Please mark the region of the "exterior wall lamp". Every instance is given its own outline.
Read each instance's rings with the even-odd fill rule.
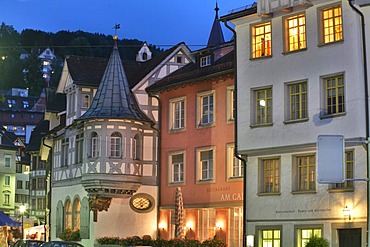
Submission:
[[[191,230],[192,230],[193,226],[193,223],[191,222],[187,222],[185,228]]]
[[[162,223],[159,223],[158,227],[159,229],[164,231],[166,227],[166,224],[164,222],[160,222]]]
[[[350,220],[352,219],[352,211],[349,207],[348,209],[348,206],[345,206],[345,208],[343,208],[343,214],[346,219],[347,217],[349,221]]]

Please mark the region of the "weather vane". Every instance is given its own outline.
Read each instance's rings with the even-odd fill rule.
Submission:
[[[117,31],[117,29],[120,29],[120,24],[116,23],[118,24],[114,24],[116,25],[112,28],[116,30],[115,31],[114,40],[118,40]]]

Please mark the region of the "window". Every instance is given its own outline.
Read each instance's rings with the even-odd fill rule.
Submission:
[[[22,189],[23,187],[23,181],[21,180],[17,180],[17,189]]]
[[[76,135],[75,152],[75,163],[77,164],[82,163],[83,157],[83,141],[84,135],[83,133]]]
[[[185,98],[178,98],[170,101],[170,105],[171,109],[170,116],[171,120],[170,127],[172,130],[177,130],[185,128]]]
[[[10,108],[16,106],[16,101],[13,99],[8,99],[7,101],[9,109]]]
[[[288,114],[288,120],[300,120],[305,119],[308,117],[307,92],[307,82],[298,82],[300,83],[289,84],[287,85],[289,97],[288,98],[289,103],[288,105],[289,109]]]
[[[4,158],[5,160],[5,167],[8,168],[11,166],[11,156],[7,155],[6,154]]]
[[[201,57],[200,60],[200,67],[205,67],[211,65],[211,55],[209,55],[207,56]]]
[[[324,83],[325,97],[325,103],[324,110],[326,115],[336,114],[345,112],[345,104],[344,79],[344,75],[342,74],[340,75],[324,78],[323,79]]]
[[[265,247],[280,247],[282,246],[281,241],[281,230],[279,229],[264,229],[258,231],[259,237],[259,242],[258,246]]]
[[[214,93],[212,92],[207,92],[198,95],[199,109],[199,124],[200,126],[209,125],[214,123],[214,111],[215,113],[214,104]]]
[[[46,202],[45,198],[37,198],[37,208],[38,210],[42,210],[46,208],[46,206],[45,208],[46,204],[45,202]]]
[[[236,93],[233,86],[227,88],[227,121],[234,121],[236,116]]]
[[[15,203],[22,203],[22,195],[18,194],[15,194]]]
[[[80,229],[80,222],[81,216],[80,218],[81,203],[78,197],[74,200],[73,207],[73,217],[72,215],[73,221],[73,229]]]
[[[243,210],[240,206],[236,208],[230,208],[230,218],[229,241],[228,246],[243,246]]]
[[[301,15],[296,15],[285,19],[285,27],[286,33],[285,40],[286,44],[285,51],[288,52],[300,50],[306,48],[306,36],[305,19],[305,15],[303,14],[299,14]]]
[[[68,153],[69,139],[67,138],[63,140],[62,141],[61,159],[61,166],[64,167],[62,166],[67,166],[68,164]]]
[[[32,190],[36,190],[36,180],[37,182],[36,178],[34,178],[31,180]]]
[[[254,122],[256,125],[271,124],[272,122],[272,88],[268,88],[264,89],[254,90],[255,108],[255,115]]]
[[[209,209],[199,209],[199,222],[198,237],[200,241],[202,241],[213,238],[215,234],[214,228],[216,224],[216,211],[213,207]]]
[[[309,241],[310,237],[316,236],[317,237],[322,237],[322,229],[318,228],[298,228],[296,229],[297,239],[297,247],[305,247],[307,242]]]
[[[181,56],[177,56],[176,59],[176,63],[182,64],[182,57]]]
[[[329,43],[343,40],[342,14],[341,6],[336,5],[321,9],[319,13],[320,13],[320,21],[321,33],[320,42],[321,44],[325,44]]]
[[[122,141],[122,137],[120,133],[116,132],[115,132],[111,135],[110,140],[110,156],[116,158],[120,158],[121,156]]]
[[[140,134],[136,134],[132,140],[131,146],[132,154],[132,158],[135,160],[141,160],[141,154],[142,146],[141,142],[142,143]]]
[[[90,95],[88,94],[82,94],[82,108],[89,108],[90,106]]]
[[[40,170],[45,169],[46,169],[46,163],[40,159],[39,160],[39,161],[37,165],[37,169],[42,169]]]
[[[10,195],[8,194],[4,194],[4,205],[10,205]]]
[[[316,160],[314,155],[311,155],[307,156],[295,157],[295,161],[297,168],[297,191],[314,191],[316,188]]]
[[[267,22],[262,24],[256,25],[252,27],[252,58],[256,58],[268,56],[271,56],[272,52],[271,47],[271,22]]]
[[[93,132],[91,135],[91,147],[92,157],[94,157],[95,158],[100,156],[100,146],[99,137],[96,132]]]
[[[197,150],[197,161],[198,159],[197,166],[197,180],[200,181],[208,181],[213,180],[214,176],[214,150],[211,148],[207,148],[205,149],[201,149]]]
[[[16,173],[22,173],[23,172],[22,169],[22,164],[17,163],[16,166]]]
[[[242,164],[241,160],[240,160],[234,156],[235,149],[234,144],[228,144],[227,147],[227,158],[228,176],[230,178],[238,178],[243,177],[244,173],[244,168]]]
[[[267,159],[265,160],[261,160],[261,175],[262,181],[261,185],[260,190],[263,193],[279,193],[280,191],[280,160],[278,159]]]
[[[354,157],[353,151],[346,151],[345,154],[346,163],[345,172],[345,178],[348,179],[353,179],[354,177],[354,161],[353,157]],[[346,181],[343,183],[336,183],[334,186],[335,189],[345,189],[345,188],[349,189],[353,189],[354,187],[354,181]]]
[[[29,184],[30,185],[29,181],[26,181],[26,185],[25,189],[29,189],[30,188]]]
[[[38,154],[34,154],[33,153],[31,162],[32,168],[32,170],[36,170],[37,165],[39,160],[39,158]]]
[[[11,181],[11,177],[9,175],[5,175],[4,178],[4,185],[6,186],[10,186]]]
[[[71,201],[68,199],[65,204],[65,212],[64,217],[65,215],[64,224],[65,222],[64,226],[64,229],[71,229],[72,231],[72,208]]]
[[[169,158],[170,163],[171,179],[170,183],[183,183],[184,181],[184,153],[173,153],[175,154],[171,154]]]
[[[45,189],[45,187],[46,183],[45,178],[38,178],[37,181],[37,189],[41,189],[39,190],[44,189]]]

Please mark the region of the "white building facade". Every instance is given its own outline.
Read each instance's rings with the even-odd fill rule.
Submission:
[[[345,139],[345,173],[347,179],[362,179],[367,177],[367,154],[365,142],[367,138],[365,95],[365,72],[363,60],[364,55],[360,15],[353,9],[356,8],[363,13],[366,21],[370,21],[370,7],[356,1],[304,0],[295,1],[281,0],[260,0],[255,4],[220,18],[225,22],[230,21],[235,25],[237,58],[237,137],[238,153],[247,156],[247,213],[247,235],[254,236],[253,246],[263,247],[292,246],[303,247],[309,237],[314,235],[328,239],[331,246],[365,246],[367,239],[367,183],[362,181],[348,181],[338,184],[317,184],[316,161],[316,143],[319,135],[342,135]],[[370,34],[370,29],[366,26],[366,33]],[[370,43],[366,39],[367,49]]]

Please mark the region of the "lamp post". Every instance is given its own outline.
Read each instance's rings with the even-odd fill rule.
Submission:
[[[24,214],[26,210],[26,206],[22,204],[20,207],[20,210],[22,222],[21,235],[22,239],[24,239]]]

